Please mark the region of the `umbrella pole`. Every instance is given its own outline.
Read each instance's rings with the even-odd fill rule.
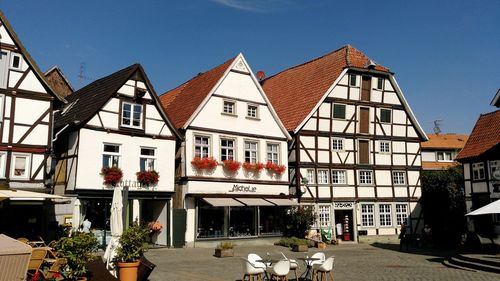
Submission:
[[[125,229],[127,225],[127,219],[126,221],[128,206],[128,196],[129,186],[124,186],[123,191],[123,195],[122,204],[123,202],[122,214],[123,228]]]

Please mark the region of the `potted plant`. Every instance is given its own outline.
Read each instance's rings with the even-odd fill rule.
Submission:
[[[215,249],[215,256],[220,258],[225,257],[233,257],[234,255],[234,244],[230,242],[220,242]]]
[[[257,173],[261,171],[264,167],[265,165],[262,163],[258,162],[256,163],[244,162],[242,166],[246,171],[251,172]]]
[[[218,163],[217,162],[214,158],[208,157],[201,158],[199,157],[194,157],[191,163],[196,169],[201,170],[211,170],[217,167]]]
[[[307,252],[308,250],[308,245],[307,240],[303,239],[296,239],[292,244],[292,251],[297,252]]]
[[[240,169],[241,163],[237,161],[233,160],[224,160],[223,162],[224,168],[228,171],[232,173],[234,173]]]
[[[119,244],[116,249],[116,253],[115,260],[117,263],[119,279],[122,281],[137,281],[137,272],[140,262],[140,260],[148,246],[146,241],[150,230],[135,222],[126,229],[120,237]]]
[[[155,243],[156,240],[156,238],[154,242],[153,239],[154,236],[159,234],[162,230],[163,226],[160,222],[156,221],[153,221],[148,223],[148,228],[151,240],[151,243]]]
[[[103,167],[100,174],[104,177],[104,184],[109,185],[115,186],[121,181],[123,177],[123,173],[121,169],[119,167],[113,166],[111,167]]]
[[[267,162],[265,166],[266,169],[270,172],[274,173],[278,175],[281,175],[286,169],[287,168],[283,165],[278,164],[270,162]]]
[[[54,247],[59,255],[66,259],[66,276],[71,280],[86,280],[87,271],[86,264],[92,261],[96,258],[95,254],[98,249],[99,243],[97,239],[92,233],[75,232],[69,237],[63,237],[56,242]]]
[[[159,179],[159,174],[157,171],[153,170],[148,170],[150,171],[140,171],[136,173],[137,179],[137,180],[141,185],[146,186],[154,185],[158,183]]]

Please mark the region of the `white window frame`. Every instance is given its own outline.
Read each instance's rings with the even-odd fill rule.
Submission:
[[[211,136],[203,135],[194,135],[193,138],[193,155],[194,157],[205,158],[211,157],[212,153],[211,152],[211,146],[212,148],[211,141]],[[197,138],[205,138],[208,140],[206,145],[200,142],[200,144],[197,144],[196,141]],[[196,155],[196,147],[199,146],[200,148],[200,155]],[[204,155],[203,148],[207,148],[206,156],[205,153]]]
[[[145,162],[145,171],[157,170],[156,164],[157,165],[156,157],[157,153],[157,149],[153,147],[140,147],[140,153],[139,170],[144,171],[142,170],[141,169],[141,162],[144,158]],[[143,155],[142,152],[143,149],[153,150],[153,155]],[[153,165],[152,169],[148,169],[148,166],[149,168],[151,161]]]
[[[257,163],[259,160],[259,142],[254,140],[245,140],[244,143],[244,158],[245,162],[253,163]],[[255,149],[254,149],[249,145],[247,149],[247,144],[255,144]],[[247,161],[247,152],[249,153],[249,157],[250,161]],[[255,157],[255,161],[251,160]],[[251,154],[255,154],[255,156],[253,155]]]
[[[220,159],[221,161],[230,160],[236,160],[236,156],[237,146],[236,140],[233,138],[225,137],[221,137],[219,142],[220,146]],[[228,145],[223,145],[223,141],[230,142],[232,142],[233,146],[232,147]],[[230,155],[229,151],[232,151],[232,158]],[[222,159],[224,155],[225,159]]]
[[[378,205],[379,209],[379,223],[380,227],[392,227],[393,224],[392,219],[392,205],[390,204],[380,204]]]
[[[277,164],[281,163],[280,162],[280,144],[278,143],[272,143],[268,142],[267,144],[266,142],[266,161],[269,162]],[[268,149],[271,147],[276,147],[276,151]]]
[[[106,156],[106,155],[111,157],[111,163],[113,163],[113,158],[117,157],[116,158],[118,163],[117,167],[121,167],[121,144],[111,143],[103,143],[102,150],[102,156],[101,160],[104,160],[104,156]],[[105,151],[105,145],[116,146],[118,147],[118,152],[111,152]],[[104,165],[103,166],[104,168]]]
[[[22,55],[18,53],[12,52],[11,52],[9,65],[10,69],[17,70],[22,70],[23,60]],[[14,67],[13,62],[14,64],[14,57],[18,57],[19,59],[19,65],[18,67]]]
[[[450,151],[436,151],[436,160],[439,162],[453,162],[452,152]],[[439,156],[441,153],[443,159],[438,159],[440,158]],[[445,159],[448,158],[445,156],[449,155],[449,159]]]
[[[122,110],[120,118],[120,125],[123,127],[131,128],[136,129],[143,129],[143,125],[144,111],[143,105],[139,103],[136,103],[124,101],[122,103]],[[124,119],[125,105],[129,105],[131,106],[130,117],[130,124],[128,125],[123,123]],[[135,119],[134,116],[135,111],[134,111],[136,106],[137,106],[141,109],[139,121],[139,125],[137,126],[133,125]]]
[[[3,152],[0,152],[0,178],[5,178],[6,176],[6,163],[7,153]]]
[[[358,170],[358,179],[359,185],[373,185],[373,171],[371,170]],[[368,180],[369,178],[369,182]],[[368,176],[370,177],[367,177]]]
[[[345,170],[332,170],[332,184],[341,185],[346,185],[347,183],[347,171]]]
[[[359,80],[360,80],[358,76],[360,75],[353,74],[349,74],[348,79],[348,85],[352,87],[359,87]],[[355,79],[355,83],[354,86],[351,82],[353,81],[351,80],[354,75]]]
[[[332,137],[331,139],[332,151],[337,151],[342,152],[340,151],[345,151],[345,139],[343,138]]]
[[[329,184],[329,182],[328,169],[318,169],[317,172],[318,184]]]
[[[375,204],[372,204],[362,203],[360,207],[361,221],[361,226],[364,227],[375,227]]]
[[[318,205],[318,212],[317,210],[318,221],[317,223],[319,227],[326,227],[331,226],[331,205],[326,205],[320,204],[322,205]]]
[[[384,80],[386,79],[379,77],[377,77],[377,81],[376,88],[378,90],[384,90]],[[381,85],[379,85],[379,83],[381,80]],[[382,87],[379,87],[380,86]]]
[[[237,108],[236,101],[232,100],[225,99],[223,100],[222,109],[222,114],[226,115],[230,115],[235,116],[237,115]],[[227,105],[225,104],[230,105],[232,104],[232,107],[225,106]],[[229,110],[230,108],[232,112],[229,112]]]
[[[380,108],[380,118],[379,120],[381,124],[391,124],[393,120],[393,113],[392,109],[386,108]],[[388,121],[383,121],[382,118],[382,113],[383,109],[385,111],[389,111],[390,113],[390,120]]]
[[[408,204],[402,203],[397,203],[395,204],[396,216],[396,222],[397,226],[401,225],[403,223],[407,224],[408,218]]]
[[[252,119],[259,119],[259,106],[255,104],[247,104],[247,113],[246,117]],[[255,113],[253,116],[251,109],[252,107],[255,108]]]
[[[393,185],[406,185],[406,173],[403,171],[393,171],[392,173],[392,177]]]
[[[384,154],[390,154],[391,152],[391,142],[389,141],[380,141],[379,144],[379,153]]]
[[[31,154],[21,153],[12,153],[11,167],[11,178],[16,179],[28,179],[30,178],[31,158]],[[17,175],[15,175],[15,168],[16,158],[18,157],[24,157],[26,158],[25,167],[25,174],[21,176]]]
[[[307,169],[307,174],[308,184],[315,184],[315,170],[313,169]]]
[[[4,94],[0,94],[0,123],[3,122],[4,114],[4,106],[5,96]]]
[[[474,163],[472,164],[473,176],[473,180],[484,180],[485,178],[485,176],[484,163],[480,162],[481,163]]]

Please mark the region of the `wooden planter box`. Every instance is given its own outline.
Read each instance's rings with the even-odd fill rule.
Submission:
[[[297,252],[308,252],[308,246],[306,245],[292,245],[292,251]]]
[[[232,249],[215,249],[215,256],[220,258],[227,257],[233,257],[234,255],[234,250]]]

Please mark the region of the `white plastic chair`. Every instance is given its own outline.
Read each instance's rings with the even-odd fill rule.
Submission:
[[[275,276],[277,280],[288,281],[288,280],[287,276],[290,270],[290,261],[288,260],[280,260],[272,266],[266,268],[266,272],[270,274],[270,278],[272,281]]]
[[[266,269],[267,267],[267,265],[265,263],[261,262],[257,262],[257,260],[264,260],[258,255],[253,253],[249,253],[247,257],[248,261],[252,263],[255,267]]]
[[[327,259],[321,264],[314,264],[313,267],[313,281],[317,280],[317,276],[318,272],[321,276],[321,280],[327,280],[327,272],[332,280],[330,281],[334,281],[333,273],[332,272],[334,264],[334,256],[332,256]]]
[[[314,254],[310,257],[313,258],[319,258],[319,260],[313,261],[311,262],[311,266],[315,265],[316,264],[321,264],[325,261],[326,257],[324,253],[322,252],[318,252]]]
[[[257,277],[257,280],[262,281],[262,274],[266,272],[264,268],[256,267],[248,260],[244,258],[241,258],[243,270],[243,276],[242,281],[245,281],[247,276],[249,281],[255,280],[254,279],[254,277]]]
[[[296,260],[292,259],[288,259],[282,251],[281,254],[285,260],[289,260],[290,262],[290,270],[293,271],[294,271],[295,277],[295,278],[297,281],[299,280],[298,277],[297,270],[299,267],[299,266]]]

